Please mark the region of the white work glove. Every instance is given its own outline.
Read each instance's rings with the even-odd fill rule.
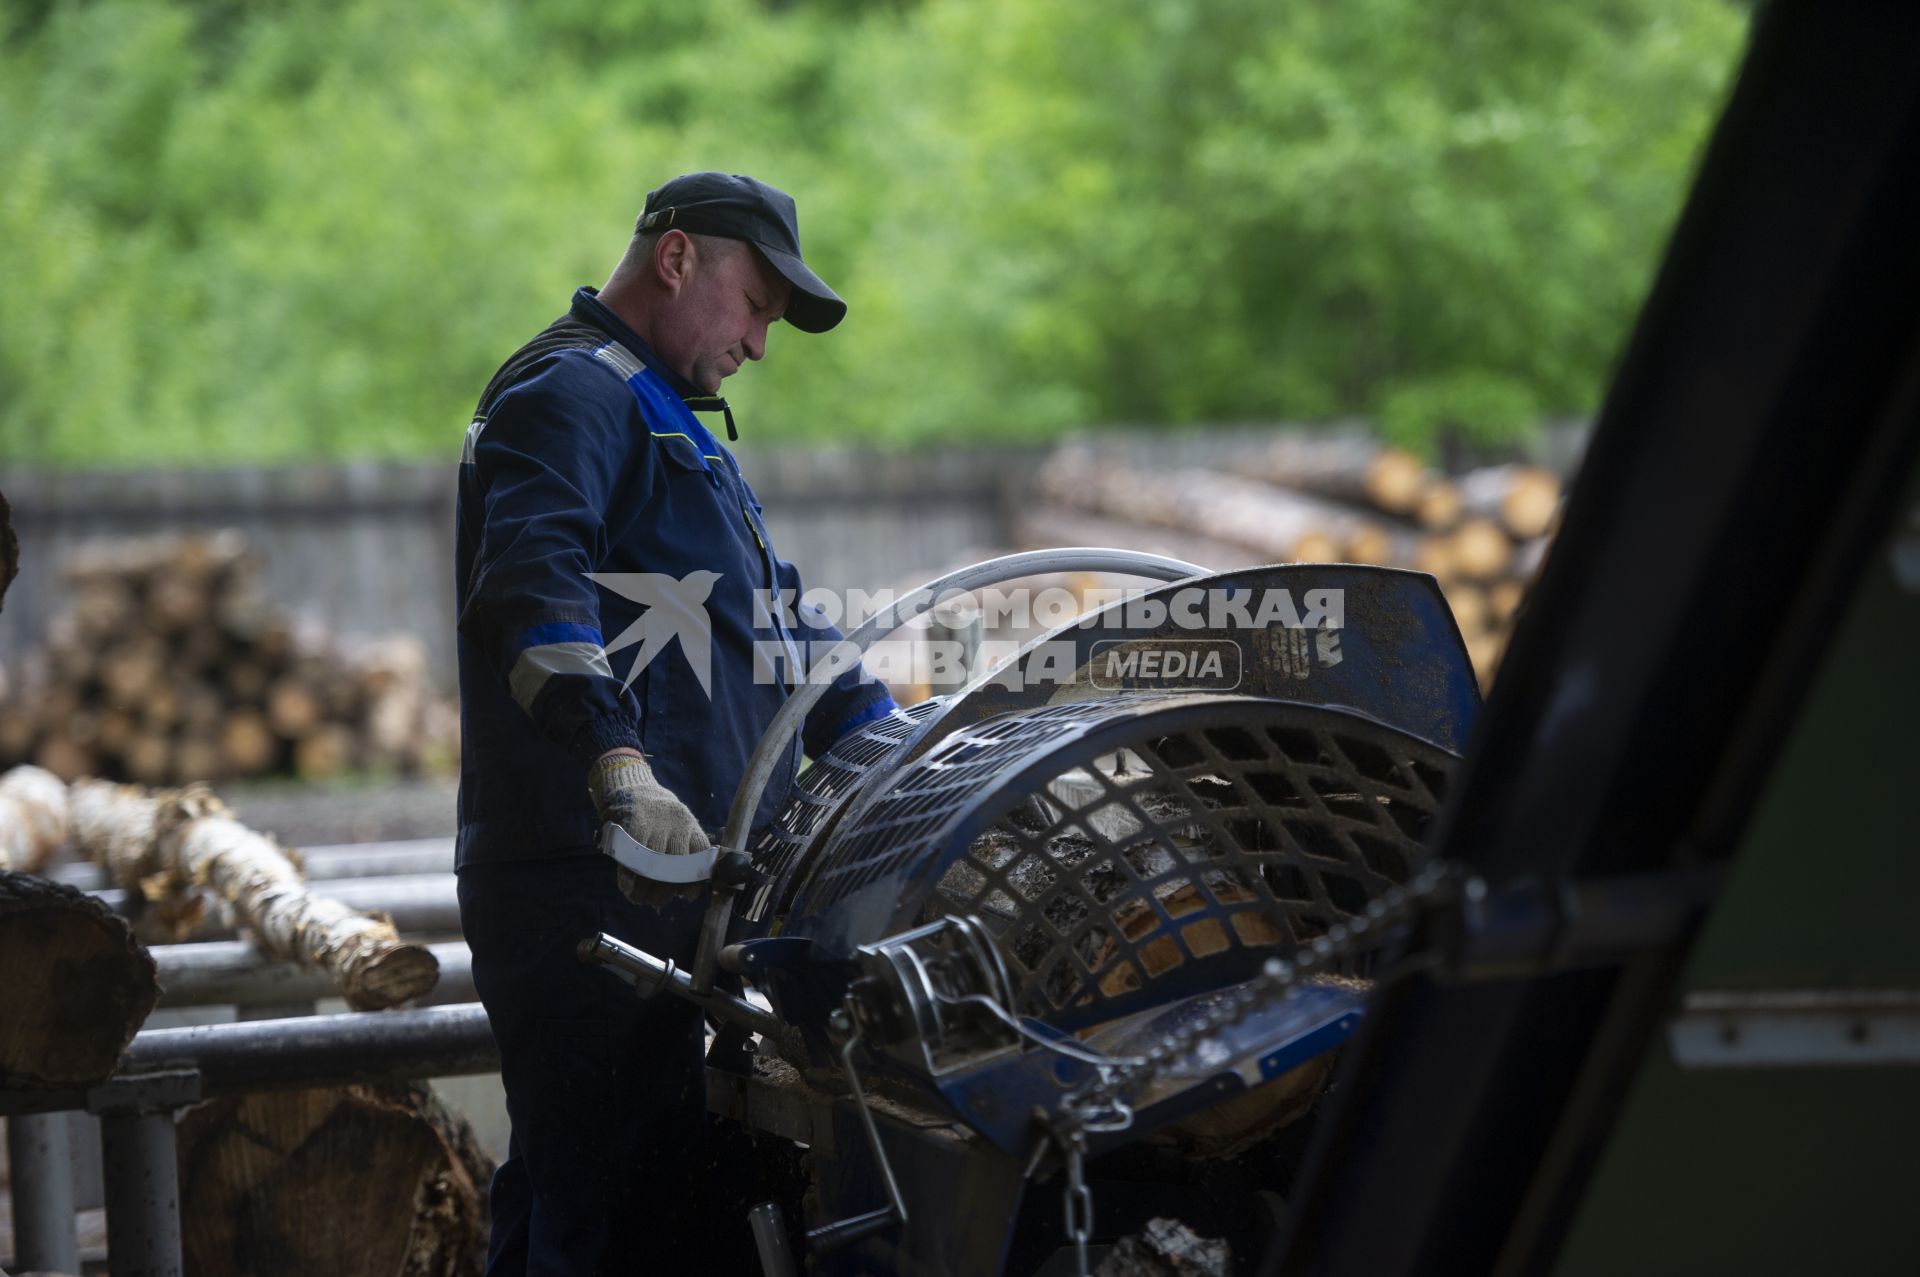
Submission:
[[[688,855],[705,849],[711,844],[693,812],[658,781],[643,758],[626,754],[607,754],[596,761],[589,771],[588,785],[600,821],[618,823],[634,840],[650,850],[667,855]],[[616,876],[623,893],[636,902],[661,907],[680,894],[696,894],[704,884],[691,884],[684,888],[649,882],[621,868]]]

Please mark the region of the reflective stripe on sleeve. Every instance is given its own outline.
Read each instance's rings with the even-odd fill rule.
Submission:
[[[557,674],[614,677],[605,651],[598,644],[586,642],[559,642],[528,647],[520,653],[511,670],[508,681],[512,697],[522,709],[530,713],[534,701],[550,677]]]

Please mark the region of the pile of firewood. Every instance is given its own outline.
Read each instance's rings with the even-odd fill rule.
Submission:
[[[1222,570],[1267,563],[1350,562],[1410,568],[1431,573],[1441,582],[1483,686],[1491,681],[1528,584],[1544,555],[1561,500],[1561,480],[1550,471],[1527,465],[1502,465],[1450,476],[1435,472],[1408,453],[1356,439],[1287,436],[1242,459],[1232,471],[1192,469],[1149,471],[1105,458],[1086,448],[1065,448],[1040,469],[1034,496],[1021,513],[1018,538],[1025,547],[1066,544],[1105,545],[1165,554]]]
[[[429,681],[425,649],[404,636],[347,650],[324,634],[300,628],[264,600],[258,588],[258,562],[237,532],[102,540],[73,553],[63,569],[71,600],[50,628],[45,648],[18,673],[0,714],[0,766],[31,761],[65,779],[94,776],[155,785],[291,774],[319,780],[347,770],[436,771],[450,767],[458,721]]]

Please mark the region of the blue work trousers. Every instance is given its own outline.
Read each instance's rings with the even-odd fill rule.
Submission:
[[[680,900],[663,913],[631,903],[617,890],[613,861],[584,848],[578,853],[463,865],[458,872],[458,899],[475,982],[499,1048],[512,1132],[509,1153],[492,1180],[488,1277],[545,1277],[699,1271],[706,1161],[701,1012],[671,995],[645,1001],[609,970],[580,964],[575,951],[581,939],[602,930],[657,955],[689,965],[697,939],[700,902]]]

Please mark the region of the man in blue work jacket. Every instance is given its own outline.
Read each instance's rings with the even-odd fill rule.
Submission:
[[[731,415],[716,394],[723,379],[762,355],[773,322],[821,333],[838,324],[847,306],[802,260],[793,200],[748,177],[705,172],[677,178],[650,194],[628,249],[602,290],[578,289],[568,312],[508,359],[486,388],[468,432],[460,470],[457,551],[462,757],[457,854],[459,899],[476,985],[500,1049],[513,1138],[493,1183],[489,1275],[702,1271],[700,1244],[710,1225],[743,1231],[745,1221],[704,1219],[704,1082],[699,1011],[668,996],[643,1002],[608,972],[579,965],[574,946],[602,929],[681,964],[691,960],[702,899],[644,890],[592,847],[600,825],[617,821],[642,845],[670,855],[699,851],[720,828],[755,742],[803,670],[805,645],[839,637],[818,615],[767,604],[801,591],[797,571],[774,554],[758,503],[729,451],[694,414],[703,409]],[[778,813],[804,748],[817,756],[848,730],[894,709],[886,690],[854,671],[821,700],[763,800],[756,824]]]

